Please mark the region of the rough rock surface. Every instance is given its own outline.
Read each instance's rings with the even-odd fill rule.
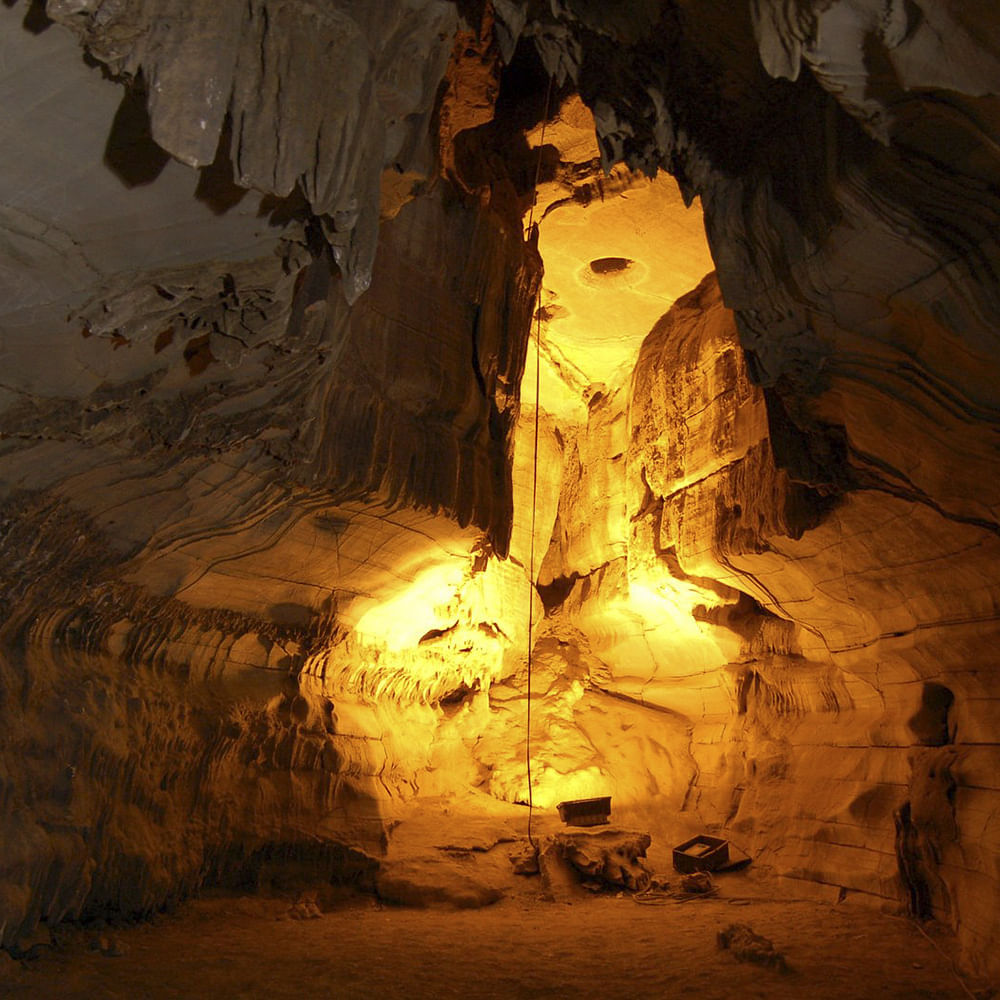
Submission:
[[[731,924],[724,929],[718,932],[717,940],[720,948],[731,952],[737,960],[752,963],[784,972],[789,970],[783,954],[775,950],[773,943],[768,939],[755,933],[750,926],[743,924]]]
[[[48,16],[78,32],[89,54],[107,66],[112,74],[144,88],[153,141],[180,161],[196,168],[212,164],[218,154],[232,162],[239,186],[287,197],[298,186],[323,225],[343,277],[344,294],[351,303],[370,286],[377,239],[381,170],[389,166],[401,174],[431,167],[426,129],[457,25],[455,8],[444,1],[369,4],[223,0],[205,7],[184,0],[131,0],[127,3],[53,0],[45,5]]]
[[[602,156],[648,170],[667,166],[689,196],[700,195],[727,316],[711,283],[679,304],[643,347],[627,412],[628,547],[599,567],[572,544],[602,519],[586,486],[595,462],[566,467],[551,576],[564,584],[562,608],[612,675],[605,688],[671,709],[693,724],[691,750],[697,772],[687,802],[748,838],[767,829],[763,857],[787,874],[909,900],[912,912],[945,915],[958,930],[969,960],[990,966],[998,875],[995,763],[997,555],[997,227],[997,63],[986,5],[838,3],[635,5],[609,11],[580,6],[497,5],[510,32],[532,39],[550,70],[573,80],[595,116]],[[664,630],[665,604],[687,609]]]
[[[650,873],[643,863],[651,839],[648,834],[626,833],[616,830],[603,830],[596,832],[578,832],[557,834],[552,839],[554,850],[579,873],[588,887],[606,887],[640,891],[649,885]]]
[[[255,880],[285,861],[368,883],[402,803],[452,796],[549,806],[564,798],[613,793],[615,814],[666,830],[725,829],[779,874],[883,898],[952,924],[968,964],[996,978],[999,865],[997,698],[1000,314],[1000,56],[991,4],[854,0],[673,3],[237,2],[52,0],[0,9],[4,102],[0,420],[0,802],[0,935],[7,948],[30,939],[36,925],[90,912],[143,913],[210,880]],[[665,169],[702,209],[715,278],[671,187],[638,177]],[[532,351],[526,353],[542,251],[549,260]],[[523,655],[529,609],[535,626],[531,676]],[[540,230],[524,239],[521,220],[533,204]],[[117,82],[82,60],[78,40]]]
[[[458,201],[443,185],[404,205],[381,229],[380,256],[367,294],[351,308],[341,288],[351,277],[319,215],[271,201],[281,220],[254,242],[238,206],[217,205],[215,241],[187,247],[173,234],[150,236],[209,174],[180,167],[123,190],[99,144],[70,135],[62,140],[79,173],[112,191],[108,206],[128,219],[133,260],[108,243],[95,205],[64,213],[65,240],[98,265],[68,283],[49,277],[48,256],[14,253],[4,273],[14,292],[2,327],[8,367],[0,426],[3,577],[3,736],[0,904],[3,943],[13,945],[35,925],[95,911],[145,913],[210,881],[254,881],[273,855],[352,877],[385,847],[378,800],[411,796],[419,752],[387,756],[384,723],[298,678],[310,656],[334,643],[400,587],[456,565],[471,579],[509,545],[512,431],[539,262],[504,205]],[[171,62],[198,56],[178,39],[201,22],[175,15],[147,36],[151,7],[120,5],[112,23],[93,5],[73,14],[102,58],[114,39],[124,73],[144,72],[159,140],[192,163],[211,162],[218,135],[199,153],[185,101],[209,99]],[[430,112],[424,31],[450,50],[449,5],[390,10],[396,48],[413,43],[411,58],[386,50],[379,98],[420,134]],[[58,70],[42,85],[47,102],[73,101],[75,85],[112,99],[121,89],[94,77],[58,24],[33,35],[20,28],[20,11],[4,9],[10,90],[28,86],[33,45],[51,54]],[[65,205],[44,199],[63,163],[38,163],[34,188],[17,172],[11,190],[36,200],[38,234]],[[330,150],[368,184],[367,151],[331,124]],[[275,183],[258,185],[283,195],[308,164],[295,161]],[[487,644],[504,645],[501,634],[475,619],[469,625]],[[289,59],[304,39],[293,32],[273,36]],[[28,116],[10,121],[9,147],[33,124]],[[292,127],[271,119],[255,125],[280,138]],[[373,88],[375,71],[365,56],[363,78],[344,82]],[[437,620],[430,602],[417,625],[419,636]],[[235,75],[233,86],[260,90],[258,78]],[[112,128],[114,99],[104,102],[104,129]],[[251,142],[245,154],[271,155]],[[385,42],[377,17],[368,27]]]

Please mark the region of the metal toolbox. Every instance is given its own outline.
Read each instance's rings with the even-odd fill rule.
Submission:
[[[703,834],[692,838],[673,849],[673,866],[680,873],[709,872],[715,871],[729,864],[729,846],[726,840]]]
[[[567,825],[580,826],[590,826],[607,824],[611,806],[611,796],[576,800],[570,800],[559,803],[557,808],[561,821]]]

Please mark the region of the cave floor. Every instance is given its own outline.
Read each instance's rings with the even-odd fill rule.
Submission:
[[[887,916],[864,904],[782,900],[760,894],[759,885],[753,898],[739,897],[727,887],[726,897],[640,906],[629,896],[601,895],[566,904],[526,896],[472,911],[381,907],[371,896],[345,895],[328,902],[321,918],[290,920],[288,899],[215,895],[196,900],[150,922],[107,931],[122,954],[112,958],[90,948],[94,931],[68,931],[58,947],[23,965],[7,960],[0,976],[0,996],[16,998],[120,998],[124,1000],[191,998],[270,1000],[316,996],[343,998],[633,998],[688,996],[703,998],[946,998],[967,996],[944,955],[950,940],[942,935],[940,951],[907,920]],[[716,946],[716,932],[734,922],[745,923],[774,942],[791,967],[788,973],[739,962]]]

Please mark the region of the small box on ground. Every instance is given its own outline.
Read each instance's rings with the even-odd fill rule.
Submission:
[[[559,803],[557,807],[560,818],[564,824],[576,826],[592,826],[608,824],[611,806],[611,796],[576,800],[570,800]]]
[[[688,840],[673,849],[673,865],[677,871],[686,874],[697,872],[710,872],[718,870],[729,863],[729,846],[726,840],[702,834]]]

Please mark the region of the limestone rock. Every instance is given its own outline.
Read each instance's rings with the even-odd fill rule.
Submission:
[[[613,793],[616,819],[641,829],[719,828],[780,875],[859,893],[951,922],[967,966],[997,975],[998,659],[1000,175],[996,12],[985,2],[531,3],[51,0],[0,6],[2,131],[0,230],[0,713],[3,717],[0,917],[4,947],[87,911],[137,917],[210,883],[278,886],[311,871],[421,902],[484,903],[511,875],[505,852],[436,840],[425,864],[393,846],[399,815],[457,799],[489,818],[532,800],[541,824],[559,799]],[[579,892],[579,871],[639,884],[641,852],[552,840],[539,862],[552,894]]]
[[[382,867],[379,872],[376,885],[379,897],[384,901],[401,905],[420,907],[441,906],[458,909],[478,908],[497,902],[503,895],[501,888],[482,883],[468,873],[445,862],[435,862],[432,858],[419,860],[398,861]]]
[[[331,249],[344,277],[343,291],[352,303],[370,286],[377,238],[382,167],[395,166],[399,171],[428,166],[424,134],[457,24],[453,5],[437,0],[416,4],[382,3],[357,11],[350,4],[288,3],[277,0],[260,0],[249,5],[231,0],[205,7],[182,0],[135,0],[124,4],[91,6],[60,2],[47,4],[48,15],[77,31],[89,54],[105,63],[113,74],[145,81],[152,139],[192,168],[212,164],[218,150],[233,163],[234,178],[240,186],[287,197],[298,184],[317,215],[323,216]]]
[[[652,840],[648,834],[608,829],[594,833],[590,832],[558,833],[551,839],[552,850],[582,876],[586,884],[640,891],[649,886],[651,874],[642,861]]]
[[[509,857],[514,874],[526,876],[539,875],[540,869],[538,851],[533,845],[527,844],[518,851],[512,852]]]

